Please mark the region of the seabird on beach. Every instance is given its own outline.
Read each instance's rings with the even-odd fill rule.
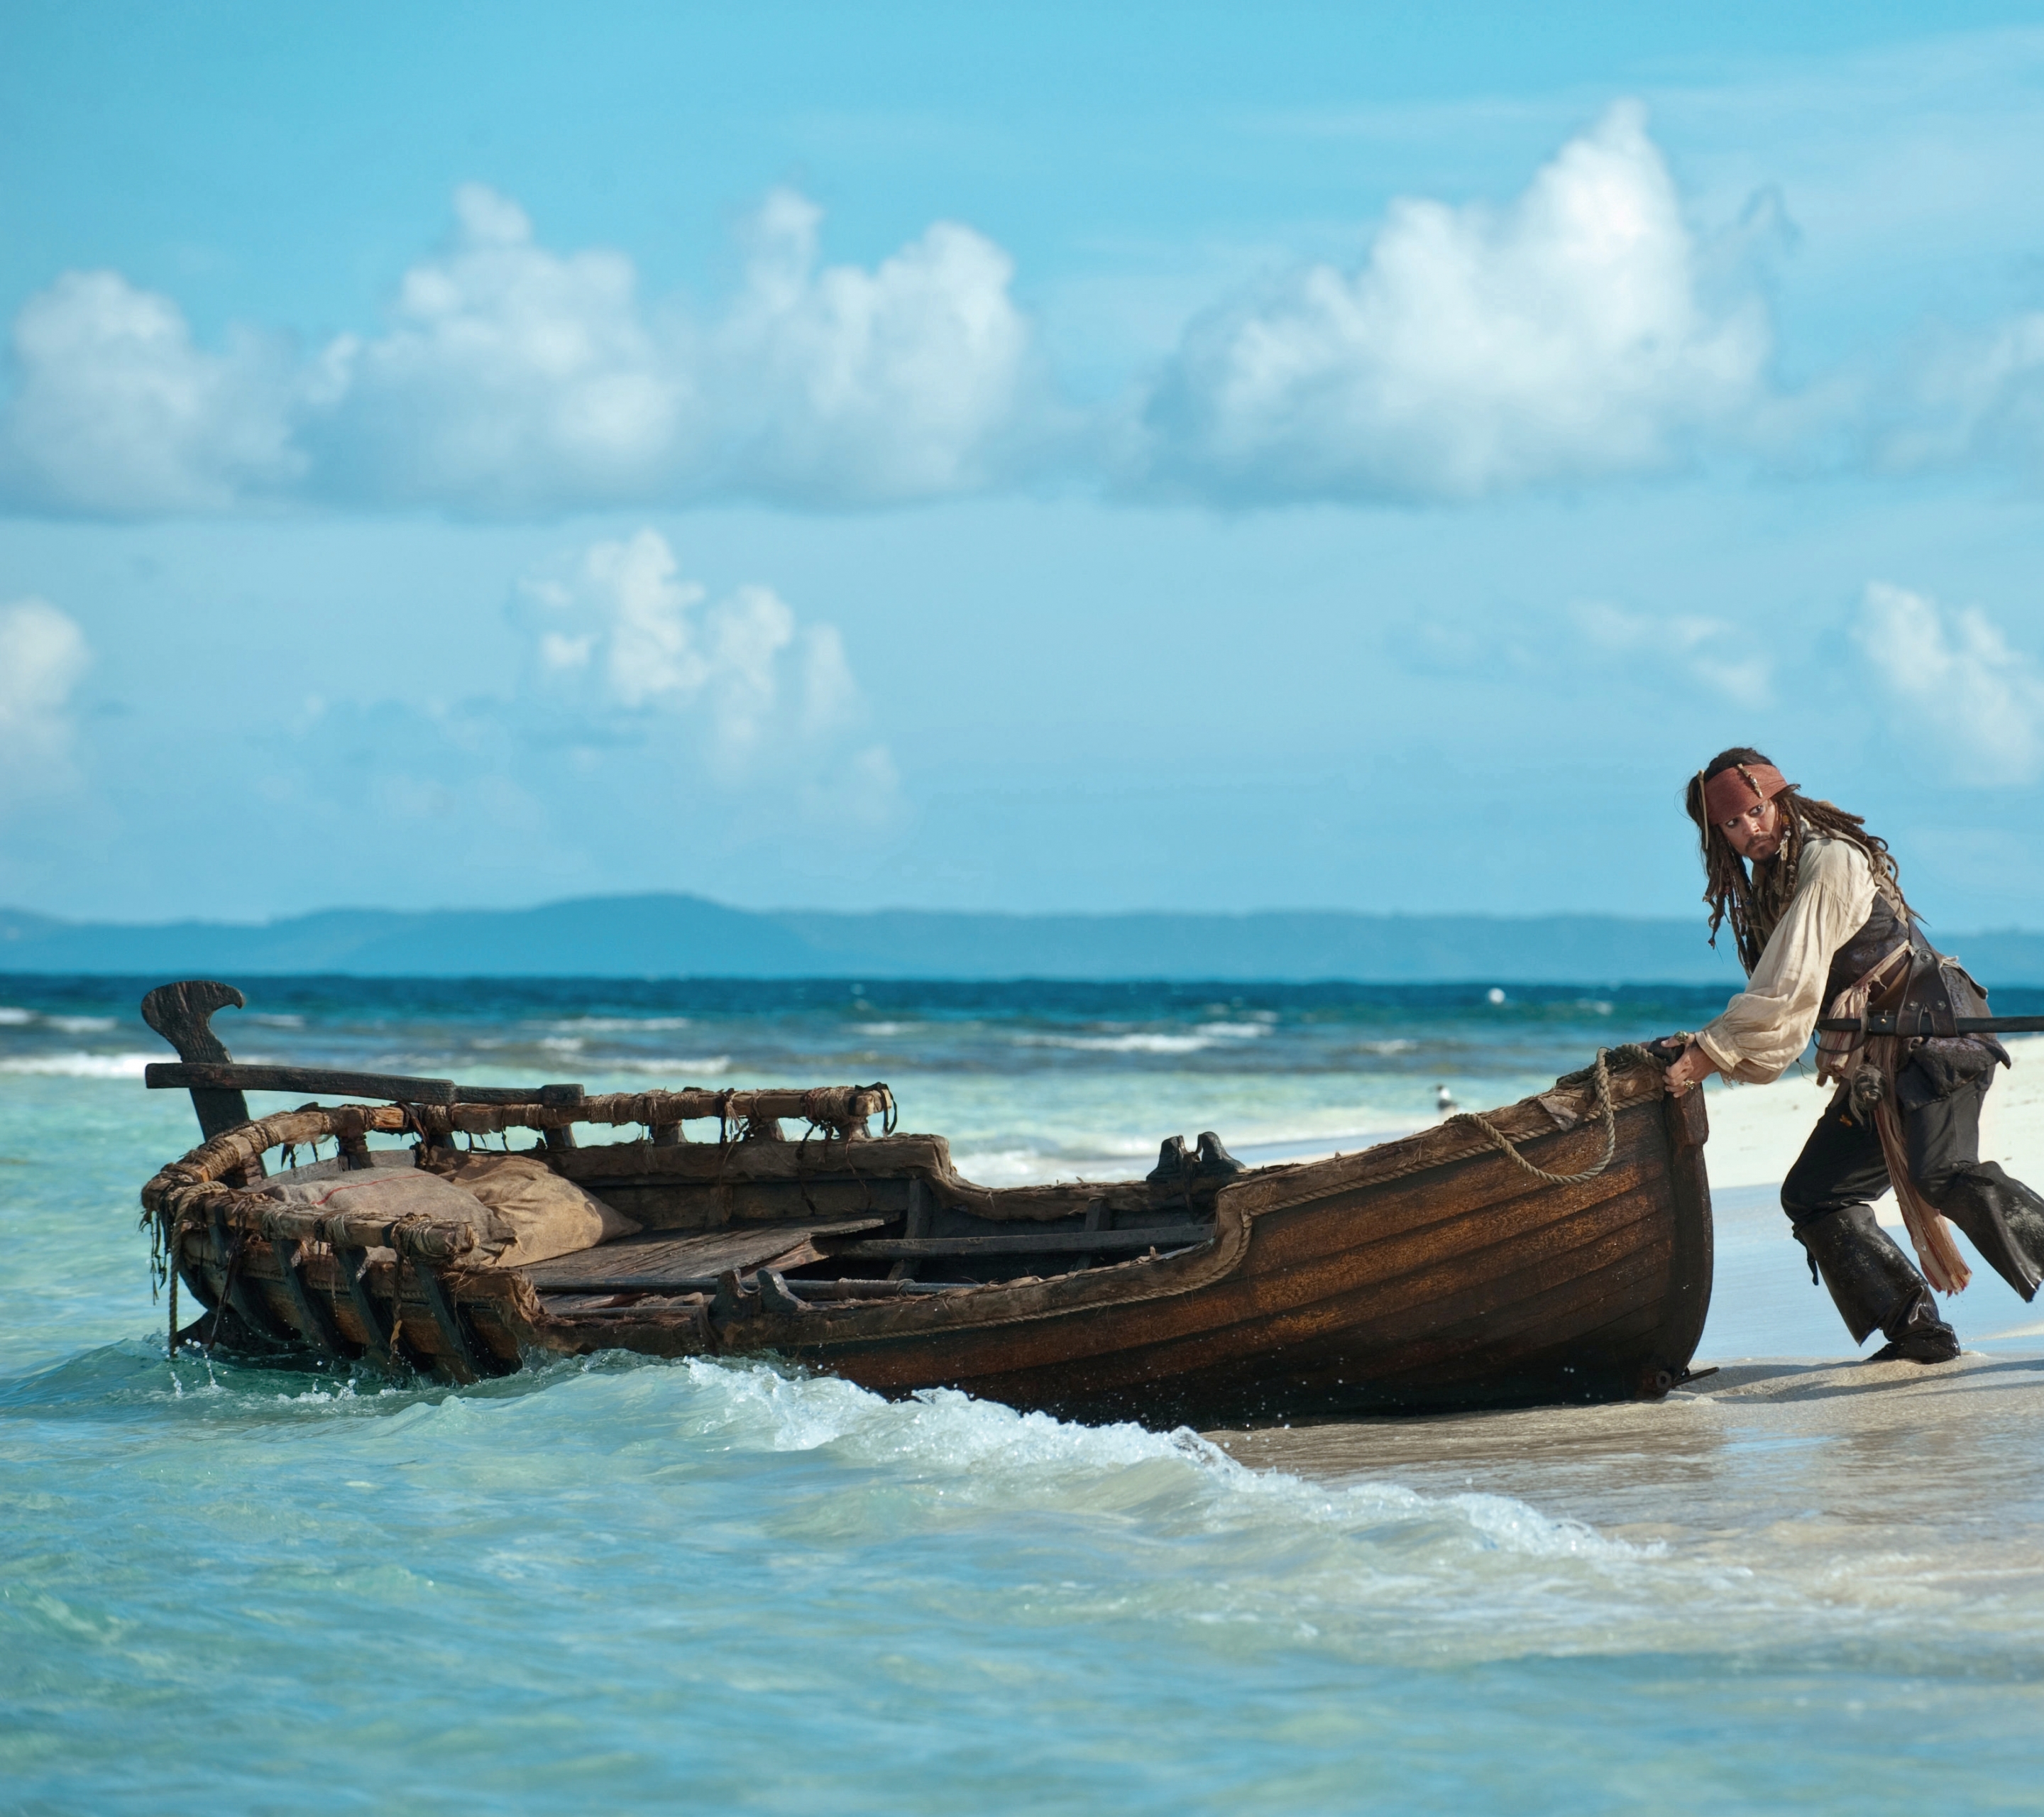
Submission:
[[[1456,1101],[1449,1089],[1444,1083],[1437,1084],[1437,1112],[1444,1116],[1454,1112],[1458,1108]]]

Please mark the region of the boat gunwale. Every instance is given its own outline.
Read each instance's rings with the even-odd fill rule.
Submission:
[[[1242,1262],[1258,1220],[1498,1153],[1489,1136],[1452,1122],[1346,1154],[1260,1168],[1220,1186],[1212,1235],[1181,1251],[1022,1281],[986,1282],[886,1302],[818,1303],[795,1315],[762,1311],[747,1321],[746,1350],[855,1347],[872,1342],[1039,1322],[1186,1295],[1229,1277]],[[219,1177],[275,1147],[325,1137],[417,1131],[421,1112],[405,1105],[315,1105],[252,1120],[202,1143],[155,1176],[142,1192],[145,1208],[184,1229],[189,1213],[222,1210],[232,1224],[257,1235],[319,1237],[306,1217],[257,1189],[228,1185]],[[475,1239],[470,1226],[423,1230],[398,1223],[386,1233],[392,1245],[477,1297],[501,1301],[507,1277],[531,1292],[535,1331],[578,1329],[577,1315],[548,1312],[522,1270],[478,1266],[467,1260]],[[1560,1079],[1552,1088],[1489,1113],[1486,1120],[1516,1144],[1542,1143],[1593,1127],[1596,1089],[1588,1069]],[[1661,1069],[1643,1054],[1625,1054],[1608,1077],[1613,1116],[1664,1096]],[[510,1121],[528,1107],[553,1127],[563,1118],[601,1123],[645,1094],[617,1094],[572,1105],[489,1106],[490,1120]],[[945,1166],[935,1183],[995,1202],[1000,1189],[977,1188],[949,1169],[947,1145],[938,1136],[931,1157]],[[865,1150],[862,1143],[824,1144],[825,1148]],[[638,1153],[651,1146],[642,1141],[616,1145]],[[619,1113],[620,1124],[642,1120]]]

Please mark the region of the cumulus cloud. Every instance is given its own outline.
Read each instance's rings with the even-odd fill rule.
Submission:
[[[18,382],[0,432],[0,471],[11,490],[38,504],[110,514],[217,509],[290,483],[303,469],[303,459],[291,445],[291,416],[298,382],[282,344],[238,332],[217,354],[199,348],[182,313],[171,299],[137,289],[117,272],[70,272],[23,305],[13,326],[12,348]]]
[[[1999,628],[1977,608],[1944,609],[1928,597],[1877,582],[1867,588],[1853,632],[1856,643],[1890,697],[1919,725],[1934,733],[1958,780],[1988,785],[2026,783],[2044,774],[2044,675],[2034,661],[2011,647]]]
[[[115,515],[225,509],[273,495],[509,513],[732,495],[816,505],[885,503],[954,494],[995,477],[1037,432],[1040,386],[1031,324],[1012,298],[1012,263],[1001,248],[966,226],[940,222],[870,270],[823,263],[818,209],[790,191],[770,195],[748,231],[743,278],[723,309],[703,313],[643,298],[634,263],[614,250],[551,251],[513,201],[473,184],[458,190],[448,243],[403,275],[380,332],[340,336],[295,363],[281,340],[237,332],[219,352],[198,347],[176,304],[110,273],[69,273],[26,303],[14,324],[15,394],[0,432],[8,490],[36,505]]]
[[[0,607],[0,804],[59,789],[70,779],[72,728],[69,711],[71,693],[90,663],[90,650],[82,630],[69,617],[43,599],[29,597]]]
[[[1633,613],[1603,601],[1588,601],[1574,605],[1570,613],[1581,635],[1594,650],[1631,663],[1644,659],[1701,682],[1741,706],[1763,706],[1772,699],[1772,663],[1765,650],[1741,644],[1736,627],[1726,620],[1696,614]]]
[[[1504,209],[1408,199],[1393,206],[1362,268],[1350,273],[1320,265],[1196,323],[1147,403],[1143,462],[1151,480],[1226,497],[1466,500],[1530,486],[1661,469],[1684,459],[1700,432],[1727,423],[1755,401],[1769,346],[1766,321],[1757,302],[1713,312],[1699,282],[1698,252],[1671,179],[1636,105],[1622,104],[1562,150]]]
[[[624,255],[597,249],[559,255],[536,244],[529,218],[514,203],[478,185],[456,191],[455,229],[448,248],[404,275],[381,336],[339,338],[321,356],[328,402],[307,424],[306,438],[320,455],[320,479],[342,492],[383,499],[509,508],[649,497],[690,464],[678,442],[694,394],[689,325],[650,318],[639,298],[636,270]]]
[[[542,690],[589,725],[631,722],[640,736],[659,741],[672,737],[705,779],[721,787],[772,792],[802,809],[868,820],[886,817],[894,808],[896,774],[886,746],[863,738],[866,710],[839,631],[830,624],[805,624],[771,588],[747,584],[714,601],[701,584],[683,578],[667,540],[648,528],[625,540],[597,542],[583,553],[567,576],[528,582],[521,615],[532,630]]]
[[[877,500],[958,491],[986,482],[1005,440],[1023,432],[1024,386],[1032,369],[1030,327],[1009,297],[1013,263],[1003,250],[966,227],[941,222],[873,271],[819,266],[820,209],[785,190],[770,197],[753,225],[746,285],[716,334],[709,371],[721,377],[716,415],[735,443],[731,458],[753,488],[782,494]]]

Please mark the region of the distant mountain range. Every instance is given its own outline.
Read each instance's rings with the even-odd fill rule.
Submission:
[[[330,910],[253,925],[194,921],[148,925],[79,923],[0,909],[0,972],[158,977],[340,974],[369,976],[468,976],[1151,979],[1268,981],[1732,982],[1728,935],[1713,954],[1700,921],[1584,915],[1516,917],[1273,912],[1241,914],[1018,915],[895,910],[861,912],[747,912],[683,893],[583,898],[517,910]],[[2044,985],[2044,935],[2006,931],[1945,938],[1986,985]]]

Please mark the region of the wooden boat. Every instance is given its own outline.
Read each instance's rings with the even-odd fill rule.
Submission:
[[[1627,1048],[1512,1106],[1329,1160],[1243,1169],[1210,1136],[1193,1152],[1174,1138],[1147,1180],[986,1190],[959,1177],[942,1136],[897,1133],[887,1087],[585,1095],[577,1085],[519,1089],[233,1063],[206,1018],[241,995],[225,985],[190,982],[151,993],[144,1012],[183,1058],[148,1070],[150,1085],[190,1088],[208,1140],[150,1180],[141,1197],[176,1293],[179,1281],[206,1311],[182,1338],[282,1358],[366,1359],[467,1379],[615,1347],[665,1357],[776,1355],[893,1396],[940,1385],[1068,1416],[1212,1423],[1369,1411],[1658,1397],[1685,1377],[1708,1308],[1713,1255],[1702,1093],[1669,1098],[1652,1056]],[[545,1166],[643,1225],[641,1232],[527,1266],[486,1266],[471,1223],[439,1216],[382,1218],[267,1197],[264,1157],[334,1142],[340,1170],[405,1162],[453,1147],[532,1131]],[[365,1100],[248,1119],[246,1089],[338,1093]]]

